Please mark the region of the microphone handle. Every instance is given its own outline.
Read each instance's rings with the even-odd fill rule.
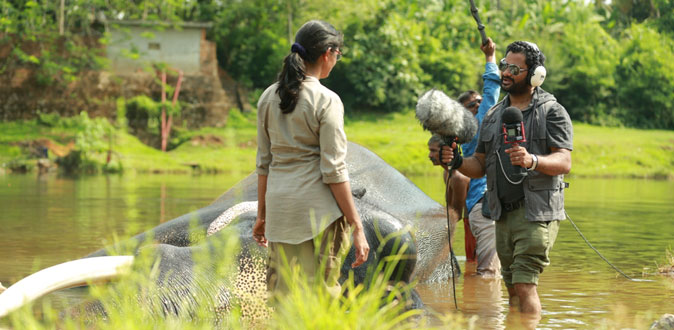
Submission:
[[[518,179],[522,179],[527,176],[528,176],[528,171],[523,167],[515,164],[514,168],[515,172],[514,174]],[[525,142],[525,140],[519,140],[512,146],[516,146],[520,144],[518,143]],[[524,127],[523,125],[521,126],[522,132],[522,136],[524,136]]]
[[[452,143],[456,141],[456,137],[444,137],[443,135],[443,142],[440,143],[438,155],[440,162],[442,162],[442,147],[446,145],[450,147],[451,148]],[[459,157],[457,156],[462,155],[461,145],[457,144],[457,148],[455,149],[451,149],[454,155],[453,160],[448,163],[443,163],[451,170],[456,162],[457,162]]]
[[[444,163],[442,160],[443,148],[446,144],[443,142],[442,141],[439,145],[438,158],[441,163],[445,165],[449,168],[451,168],[451,164],[453,163],[454,159],[448,163]],[[450,147],[451,149],[451,146]]]

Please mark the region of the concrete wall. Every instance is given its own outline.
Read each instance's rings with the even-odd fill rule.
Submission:
[[[204,32],[202,28],[194,28],[186,27],[181,30],[170,28],[161,31],[151,27],[131,26],[122,26],[111,30],[111,38],[107,48],[107,56],[110,61],[112,71],[120,73],[126,73],[138,71],[155,63],[166,63],[171,67],[183,70],[185,74],[200,72],[201,44]],[[128,57],[135,53],[137,58]]]

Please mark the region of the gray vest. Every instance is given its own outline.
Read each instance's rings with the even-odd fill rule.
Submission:
[[[564,204],[564,188],[563,175],[550,176],[533,170],[522,182],[525,199],[525,217],[530,221],[548,221],[565,219]],[[500,145],[499,139],[503,139],[502,130],[502,113],[506,106],[507,96],[488,111],[484,119],[480,134],[480,142],[485,144],[485,155],[488,203],[492,219],[499,220],[502,213],[502,207],[498,195],[496,180],[496,175],[503,175],[500,170],[497,152]],[[546,115],[552,106],[558,105],[554,97],[538,88],[534,96],[533,113],[524,124],[529,153],[539,155],[545,155],[551,152],[547,143],[546,132]],[[539,91],[551,97],[539,98]]]

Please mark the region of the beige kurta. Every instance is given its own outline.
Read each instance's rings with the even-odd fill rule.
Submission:
[[[265,236],[271,242],[279,242],[297,244],[313,238],[342,214],[327,184],[348,181],[348,174],[345,162],[347,142],[343,127],[343,105],[339,97],[333,92],[325,87],[315,77],[307,77],[302,84],[297,105],[292,113],[282,114],[280,107],[280,98],[277,92],[278,84],[274,84],[265,90],[258,103],[258,145],[256,165],[258,175],[268,175],[266,198],[266,221]]]

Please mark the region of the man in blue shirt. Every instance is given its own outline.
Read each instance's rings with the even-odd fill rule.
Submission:
[[[471,179],[466,200],[466,208],[468,215],[470,229],[477,242],[476,252],[477,258],[477,265],[476,270],[478,275],[491,276],[500,276],[500,263],[496,252],[495,241],[495,222],[482,215],[482,205],[483,197],[487,187],[485,175],[478,179]],[[500,75],[495,59],[495,43],[488,37],[488,42],[480,47],[486,59],[485,71],[483,75],[484,84],[482,97],[475,91],[464,92],[457,100],[476,116],[480,127],[483,119],[488,110],[497,102],[500,91]],[[479,131],[470,142],[462,145],[464,157],[468,157],[474,154],[478,141]]]

